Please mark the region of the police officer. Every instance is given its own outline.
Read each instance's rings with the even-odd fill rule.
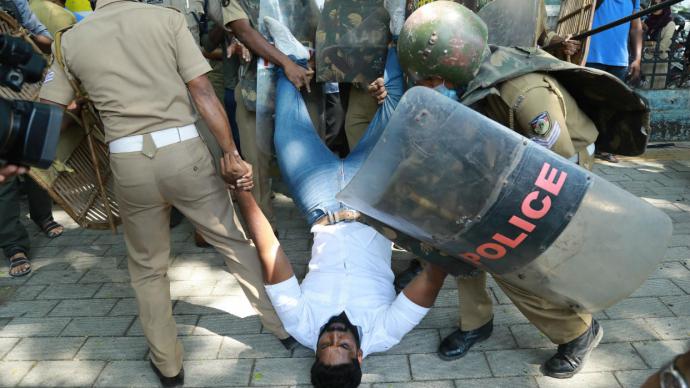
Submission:
[[[365,133],[375,115],[380,102],[368,92],[370,81],[382,75],[385,66],[387,49],[390,43],[391,34],[396,38],[405,20],[405,0],[371,0],[367,1],[349,0],[324,0],[316,36],[316,78],[318,82],[338,84],[338,99],[344,114],[343,127],[349,150],[353,150]]]
[[[425,21],[411,16],[403,29],[398,44],[401,64],[409,76],[419,84],[433,88],[444,95],[472,106],[490,118],[518,132],[535,142],[587,168],[591,168],[594,143],[599,133],[594,123],[580,107],[573,94],[576,90],[566,88],[559,80],[561,74],[576,74],[582,69],[560,61],[537,49],[511,49],[486,46],[486,29],[478,18],[464,7],[448,2],[440,2],[425,6],[426,15],[438,15]],[[496,282],[522,313],[553,342],[558,345],[558,352],[543,365],[543,371],[546,375],[558,378],[569,378],[581,369],[587,357],[603,336],[603,330],[590,315],[551,303],[511,284],[498,276],[494,276]],[[438,354],[446,361],[463,357],[473,345],[489,337],[493,328],[492,300],[486,289],[486,274],[482,272],[473,277],[459,278],[460,328],[443,340]]]
[[[143,2],[152,5],[156,5],[165,7],[175,9],[184,15],[189,29],[196,43],[201,47],[202,40],[202,36],[205,32],[202,27],[202,21],[206,20],[205,0],[140,0]],[[222,152],[215,141],[213,136],[207,129],[205,125],[198,128],[201,137],[207,144],[217,166],[219,168],[219,161],[222,156]],[[176,227],[185,219],[179,210],[173,207],[171,211],[171,227]],[[201,234],[195,230],[193,234],[194,242],[197,247],[206,248],[211,246],[203,238]],[[213,70],[206,75],[214,86],[216,71]],[[239,148],[235,138],[232,138],[238,148]]]
[[[372,80],[382,75],[385,64],[387,48],[389,41],[389,13],[397,8],[401,11],[399,27],[391,29],[397,35],[404,19],[404,0],[374,0],[370,1],[342,0],[325,0],[316,35],[316,76],[318,82],[338,82],[341,101],[345,114],[344,128],[349,149],[353,150],[366,131],[378,108],[377,102],[367,91],[367,87]]]
[[[40,95],[43,101],[65,106],[76,97],[70,81],[78,80],[101,115],[110,151],[110,164],[123,223],[131,283],[136,295],[142,327],[151,351],[151,365],[165,387],[179,385],[185,380],[182,365],[183,347],[177,336],[170,298],[170,283],[167,275],[170,249],[169,216],[171,205],[180,210],[224,257],[231,273],[235,276],[267,329],[282,339],[288,338],[265,293],[256,249],[246,237],[236,216],[225,184],[217,173],[207,147],[199,137],[197,127],[207,124],[223,151],[225,164],[236,173],[251,175],[251,167],[240,158],[231,137],[227,118],[205,74],[211,70],[188,29],[184,16],[174,10],[123,0],[99,0],[94,13],[64,33],[60,47],[62,61],[54,61],[46,77]],[[194,105],[204,120],[197,121]]]
[[[260,0],[229,0],[223,4],[222,15],[224,24],[253,54],[253,60],[242,69],[242,75],[235,91],[235,99],[237,103],[236,118],[242,144],[242,155],[254,168],[254,196],[262,211],[270,221],[274,221],[271,199],[270,174],[269,170],[271,158],[270,153],[259,148],[257,141],[256,110],[257,82],[256,66],[258,57],[264,58],[271,63],[283,68],[288,79],[299,89],[305,88],[311,91],[310,83],[313,72],[297,65],[272,45],[257,31]],[[313,122],[317,122],[318,110],[315,104],[307,103]]]

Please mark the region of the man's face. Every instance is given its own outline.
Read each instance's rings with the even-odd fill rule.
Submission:
[[[327,365],[337,365],[350,363],[353,359],[357,358],[361,364],[362,358],[362,353],[358,346],[356,337],[354,331],[355,327],[344,322],[339,321],[335,321],[327,324],[325,329],[318,339],[316,353],[317,358],[323,363]]]

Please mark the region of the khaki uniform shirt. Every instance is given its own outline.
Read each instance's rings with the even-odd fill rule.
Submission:
[[[224,7],[222,11],[223,15],[223,21],[225,25],[231,22],[242,19],[249,19],[248,15],[245,12],[237,0],[230,0],[228,5]]]
[[[197,119],[186,83],[210,71],[210,66],[203,56],[187,26],[184,16],[175,10],[125,0],[99,0],[95,12],[65,33],[62,42],[62,51],[68,73],[55,60],[46,76],[40,94],[41,98],[67,106],[76,96],[68,81],[68,77],[76,77],[82,84],[99,113],[104,124],[107,142],[126,136],[148,133],[163,129],[193,124]]]
[[[185,17],[188,27],[195,39],[197,43],[200,43],[200,30],[198,20],[204,13],[203,0],[145,0],[144,2],[148,4],[174,8],[182,13]]]
[[[41,22],[48,30],[53,37],[56,32],[72,25],[77,22],[74,14],[58,5],[47,0],[30,0],[30,8]]]
[[[484,110],[486,115],[496,121],[511,128],[541,145],[564,157],[569,158],[582,151],[596,140],[598,132],[593,122],[578,106],[576,101],[556,79],[543,73],[529,73],[498,85],[500,96],[492,95],[487,98]]]

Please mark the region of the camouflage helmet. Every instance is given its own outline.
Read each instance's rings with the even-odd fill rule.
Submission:
[[[402,67],[413,81],[434,77],[439,77],[451,82],[458,86],[463,86],[467,84],[476,76],[487,48],[488,34],[486,25],[478,16],[467,8],[457,3],[450,1],[436,1],[423,6],[410,15],[405,23],[398,40],[398,48],[399,60]]]

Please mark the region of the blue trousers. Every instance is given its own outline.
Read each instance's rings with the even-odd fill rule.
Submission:
[[[369,125],[366,133],[358,144],[346,158],[342,159],[330,151],[317,134],[302,97],[297,89],[280,70],[277,84],[274,143],[281,173],[289,188],[297,206],[307,219],[310,225],[323,216],[346,207],[334,198],[349,182],[357,172],[376,143],[387,124],[403,93],[404,82],[395,48],[389,48],[384,78],[388,95]]]
[[[628,68],[624,66],[614,66],[596,63],[586,63],[586,67],[594,68],[600,70],[605,71],[613,75],[618,78],[622,81],[625,82],[627,75]]]

